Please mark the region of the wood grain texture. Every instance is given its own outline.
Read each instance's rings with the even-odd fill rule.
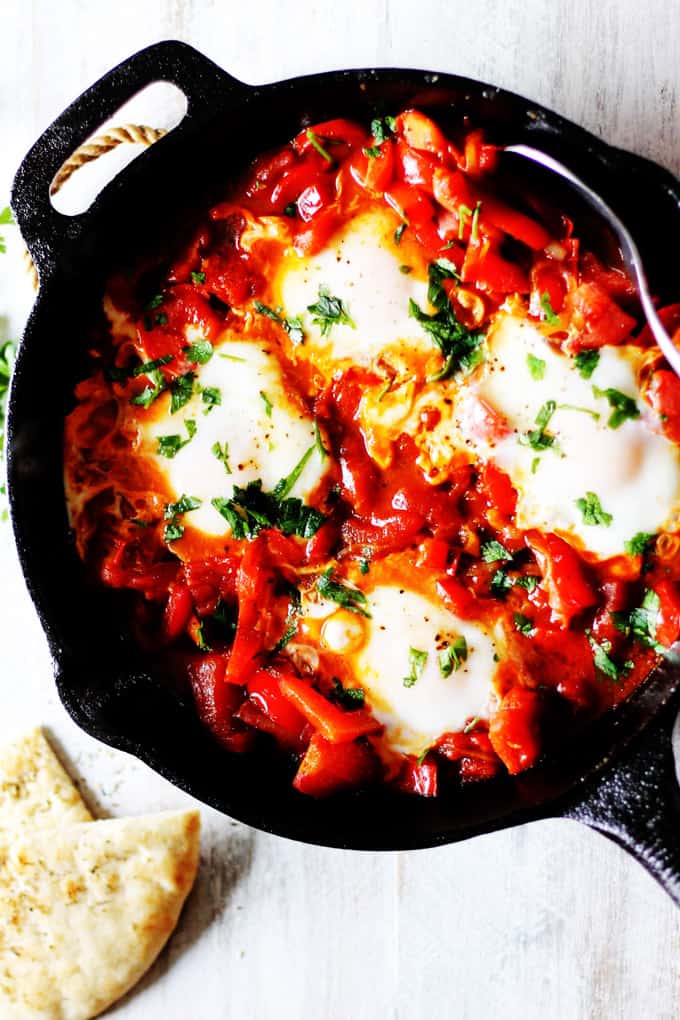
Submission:
[[[648,876],[612,844],[570,822],[545,822],[440,850],[398,855],[356,854],[310,848],[254,832],[206,809],[202,873],[177,935],[141,986],[110,1014],[118,1020],[274,1020],[346,1020],[461,1020],[496,1017],[506,1020],[676,1020],[680,1015],[680,916]],[[680,8],[675,0],[469,0],[350,0],[304,4],[293,0],[98,0],[1,0],[0,123],[0,207],[17,163],[36,136],[84,86],[135,49],[162,38],[177,37],[192,43],[238,77],[254,83],[335,67],[378,65],[426,67],[470,75],[513,89],[558,110],[608,139],[680,171],[678,132]],[[123,814],[183,805],[189,800],[127,756],[108,750],[77,731],[59,704],[50,676],[49,656],[21,580],[6,526],[0,532],[0,634],[3,640],[1,738],[43,721],[53,729],[93,805],[102,813]],[[0,337],[19,329],[31,297],[22,276],[14,237],[0,272]],[[176,110],[152,107],[145,114],[161,127],[173,123]]]

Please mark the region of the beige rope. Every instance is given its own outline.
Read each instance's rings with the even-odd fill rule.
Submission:
[[[143,125],[128,124],[113,128],[78,147],[58,171],[50,187],[50,195],[55,195],[77,169],[111,151],[124,142],[149,146],[161,138],[167,133],[165,129],[155,128]],[[30,273],[34,289],[38,290],[38,275],[29,253],[25,250],[23,256],[27,271]]]

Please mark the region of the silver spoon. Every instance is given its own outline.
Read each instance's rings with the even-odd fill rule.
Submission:
[[[516,154],[532,161],[563,177],[577,190],[602,218],[608,222],[617,238],[626,267],[635,284],[647,322],[659,347],[676,374],[680,376],[680,350],[676,347],[660,319],[653,303],[640,253],[629,231],[620,219],[601,197],[564,165],[546,153],[527,145],[519,144],[505,147],[503,151]]]

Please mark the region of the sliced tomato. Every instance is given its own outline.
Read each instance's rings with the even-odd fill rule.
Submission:
[[[577,332],[570,337],[565,347],[569,352],[574,353],[584,349],[604,346],[621,344],[628,338],[635,324],[635,319],[621,309],[602,286],[596,283],[583,283],[567,295],[564,304],[565,310],[570,317],[571,328]]]
[[[366,785],[376,779],[379,772],[379,764],[369,745],[358,742],[335,744],[328,741],[317,732],[311,739],[306,752],[299,766],[293,785],[299,792],[316,797],[326,796],[333,793]]]
[[[526,544],[534,553],[543,577],[543,583],[554,619],[568,627],[573,618],[596,603],[597,598],[586,576],[585,567],[575,550],[565,541],[554,534],[529,531],[525,537]]]
[[[447,577],[437,580],[437,588],[445,603],[454,613],[464,619],[475,619],[479,617],[481,607],[478,599],[461,581],[453,577]]]
[[[403,792],[428,797],[436,797],[438,792],[438,766],[434,755],[428,755],[423,761],[419,762],[414,758],[408,756],[403,766],[397,782],[398,788]]]
[[[281,176],[272,189],[269,201],[272,212],[282,214],[287,206],[298,201],[300,195],[308,188],[322,181],[332,184],[327,175],[311,166],[309,162],[302,162],[292,167]]]
[[[276,668],[272,666],[268,669],[259,669],[248,682],[247,688],[250,701],[258,710],[274,722],[280,731],[288,735],[288,743],[297,744],[307,726],[307,720],[282,693],[280,684],[283,676],[291,674],[290,670]]]
[[[345,711],[335,706],[307,682],[290,674],[280,677],[280,691],[300,713],[321,733],[324,738],[332,743],[346,743],[362,736],[381,731],[382,725],[364,710],[352,711]]]
[[[517,774],[534,765],[542,752],[541,727],[543,712],[543,700],[538,692],[519,686],[514,686],[505,694],[491,720],[489,731],[489,737],[492,747],[511,775]]]
[[[333,204],[318,212],[309,223],[305,224],[296,233],[294,239],[294,249],[299,256],[313,255],[320,251],[327,243],[340,224],[341,216],[339,209]]]
[[[313,183],[308,185],[300,194],[297,200],[297,211],[303,222],[308,223],[333,201],[335,196],[333,182],[326,178],[319,178]]]
[[[659,416],[662,431],[673,442],[680,442],[680,380],[673,370],[660,369],[654,372],[644,390],[644,395],[646,399]]]

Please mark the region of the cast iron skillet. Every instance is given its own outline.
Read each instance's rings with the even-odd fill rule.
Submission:
[[[418,71],[358,70],[322,74],[262,87],[245,86],[185,44],[166,41],[140,52],[110,72],[72,104],[38,140],[17,172],[12,198],[13,211],[40,273],[40,291],[19,351],[9,406],[8,467],[13,525],[26,580],[51,648],[59,694],[75,721],[96,739],[134,754],[178,786],[208,804],[262,830],[315,844],[357,849],[393,850],[431,847],[547,816],[582,820],[630,850],[680,904],[680,801],[670,741],[678,700],[679,665],[667,661],[625,705],[600,720],[551,759],[520,776],[475,785],[433,801],[379,789],[318,802],[299,795],[290,786],[290,776],[266,756],[234,757],[212,744],[190,705],[155,673],[128,635],[117,595],[88,586],[67,529],[62,478],[62,421],[72,404],[73,384],[86,374],[86,333],[97,312],[107,272],[131,253],[158,250],[176,236],[178,224],[219,197],[229,176],[259,151],[284,143],[304,124],[336,116],[366,118],[412,105],[433,112],[441,122],[465,112],[497,142],[527,142],[554,154],[598,190],[629,225],[643,253],[652,284],[662,300],[678,299],[675,264],[659,237],[680,234],[680,185],[668,172],[640,158],[611,148],[561,117],[511,93],[460,77]],[[51,208],[49,182],[68,155],[133,94],[158,79],[175,83],[187,96],[189,109],[183,123],[119,174],[84,215],[66,218]]]

